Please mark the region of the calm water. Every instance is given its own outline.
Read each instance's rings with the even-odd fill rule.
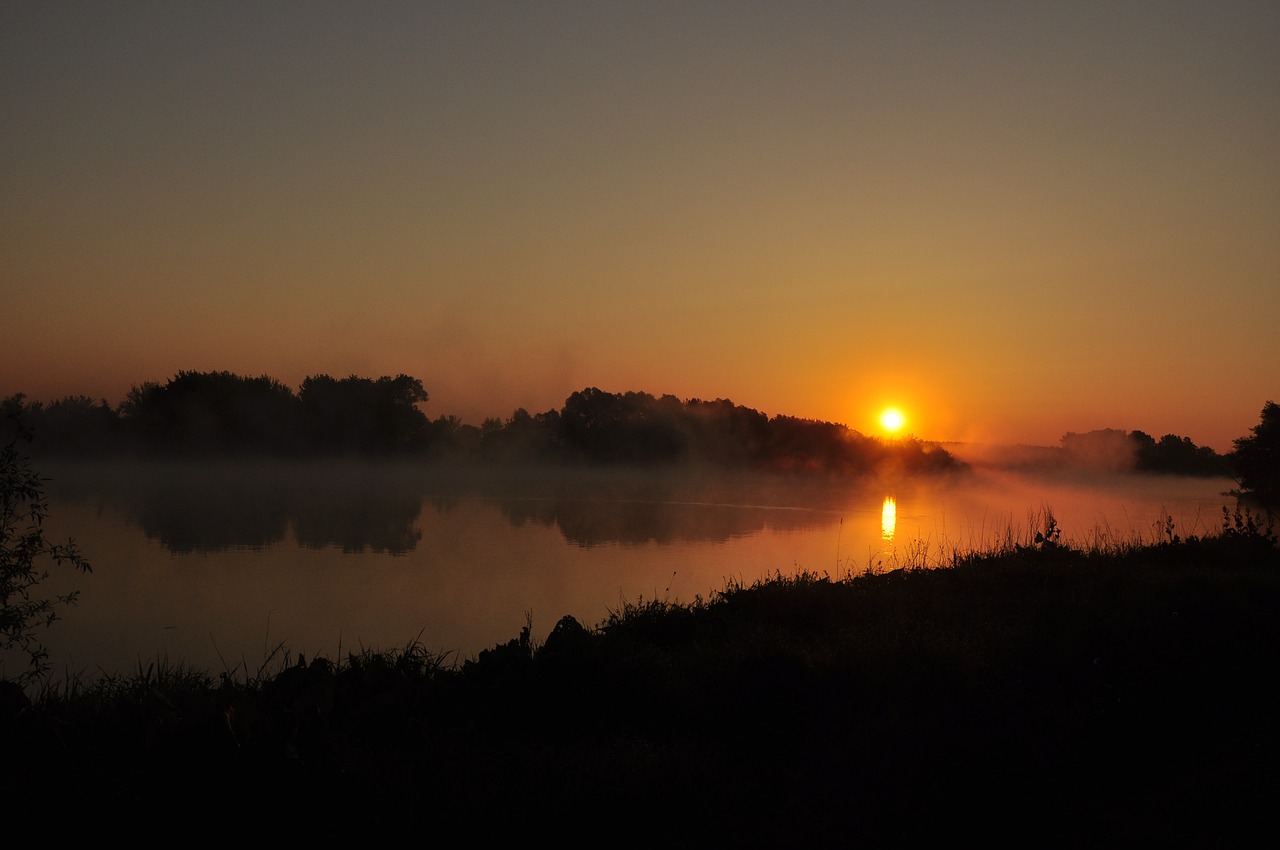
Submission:
[[[255,673],[282,642],[292,655],[398,648],[417,638],[429,649],[464,659],[517,635],[528,619],[541,640],[565,613],[593,626],[622,604],[642,597],[686,601],[741,581],[806,570],[835,575],[938,558],[949,548],[984,548],[1011,531],[1025,540],[1036,514],[1049,507],[1068,538],[1078,541],[1156,539],[1167,516],[1181,535],[1219,529],[1228,480],[1130,476],[1092,478],[1040,477],[978,472],[948,480],[812,482],[742,475],[578,473],[450,473],[424,466],[313,465],[44,466],[50,498],[49,539],[74,538],[95,567],[93,574],[50,582],[50,589],[79,587],[82,597],[46,635],[59,673],[127,672],[161,657],[219,671],[242,666]]]

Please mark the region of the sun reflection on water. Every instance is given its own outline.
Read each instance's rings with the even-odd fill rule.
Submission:
[[[882,539],[886,541],[892,541],[894,537],[896,529],[896,504],[895,497],[885,497],[882,508],[881,527]]]

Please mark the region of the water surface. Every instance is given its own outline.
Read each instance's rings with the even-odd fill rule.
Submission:
[[[182,661],[215,671],[278,666],[279,652],[335,655],[364,648],[393,649],[418,639],[430,650],[463,659],[515,636],[528,621],[539,640],[567,613],[592,626],[623,604],[644,597],[686,602],[727,585],[805,570],[836,575],[944,560],[949,550],[989,548],[1012,534],[1025,541],[1050,509],[1067,539],[1087,543],[1157,538],[1164,533],[1201,534],[1219,529],[1228,480],[1138,476],[1034,476],[980,471],[954,477],[911,481],[808,479],[682,472],[556,471],[461,472],[414,464],[315,463],[309,464],[56,465],[40,470],[50,479],[48,535],[54,542],[72,535],[94,566],[93,574],[57,577],[49,590],[78,587],[82,597],[46,635],[58,673],[128,672],[156,660]]]

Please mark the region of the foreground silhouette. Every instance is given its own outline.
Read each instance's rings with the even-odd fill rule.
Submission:
[[[266,659],[273,672],[234,670],[218,676],[159,663],[125,677],[67,684],[0,718],[0,792],[13,799],[26,787],[58,788],[51,809],[69,805],[84,818],[145,811],[148,823],[262,823],[291,835],[385,828],[388,821],[423,834],[518,838],[541,834],[625,844],[784,846],[862,840],[876,846],[971,839],[1020,844],[1239,843],[1270,819],[1280,697],[1266,673],[1280,661],[1280,555],[1274,530],[1250,514],[1225,515],[1220,535],[1090,551],[1067,545],[1051,519],[1034,540],[985,554],[959,555],[950,569],[899,569],[836,580],[808,574],[726,589],[712,600],[683,605],[649,599],[626,605],[594,629],[563,618],[539,647],[528,630],[460,665],[418,646],[339,659]],[[37,799],[23,816],[40,817]]]

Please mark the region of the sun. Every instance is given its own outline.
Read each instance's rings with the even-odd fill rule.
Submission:
[[[895,408],[888,408],[881,412],[879,419],[880,424],[885,431],[891,434],[895,434],[901,430],[905,423],[905,416],[901,411]]]

